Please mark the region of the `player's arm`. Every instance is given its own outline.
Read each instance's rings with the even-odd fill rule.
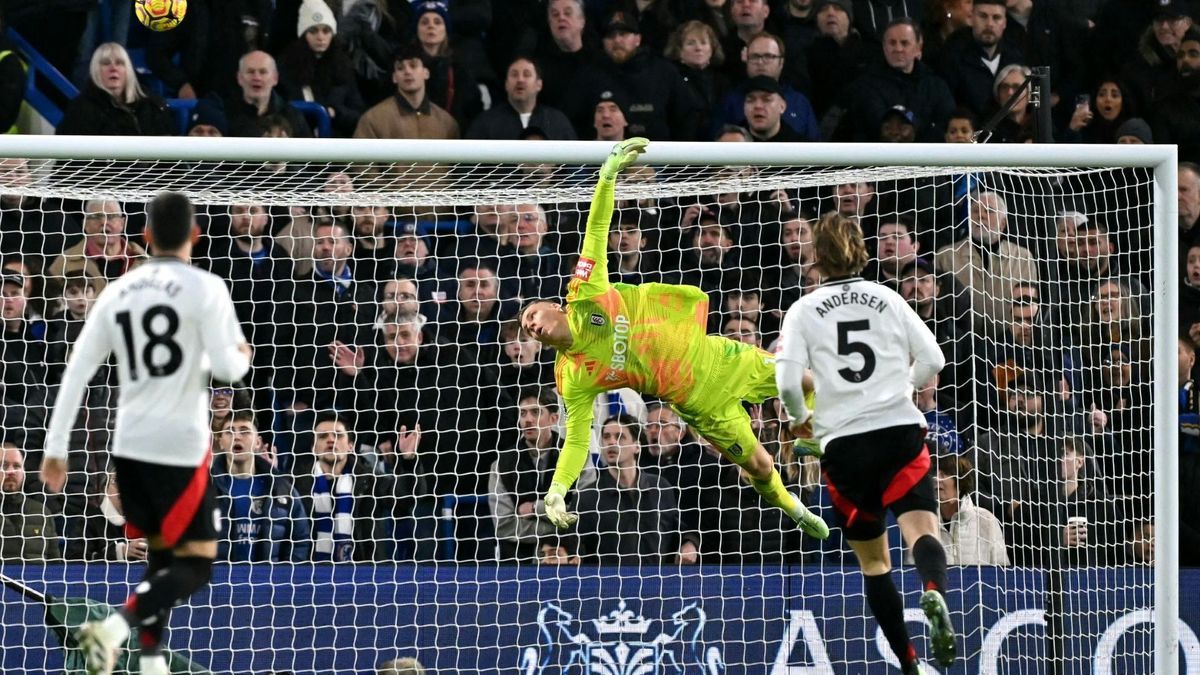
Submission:
[[[614,195],[617,176],[637,159],[638,155],[644,152],[648,141],[643,138],[631,138],[617,144],[601,168],[591,204],[576,272],[569,285],[568,300],[581,295],[587,297],[602,294],[608,287],[607,267],[608,235],[614,208]]]
[[[560,391],[564,393],[564,410],[566,417],[565,439],[559,455],[551,485],[544,500],[545,511],[548,519],[560,528],[568,527],[576,521],[577,515],[566,511],[565,497],[567,492],[579,477],[588,458],[592,424],[594,417],[594,395],[570,395],[570,388],[560,386]]]
[[[808,347],[802,329],[802,303],[796,302],[787,310],[781,330],[782,349],[776,359],[776,382],[785,413],[792,426],[803,425],[812,414],[806,402],[804,383],[809,365]]]
[[[98,367],[107,360],[112,350],[110,336],[102,324],[101,317],[106,316],[100,300],[93,310],[90,320],[86,321],[74,346],[64,372],[57,401],[52,414],[46,436],[44,455],[39,472],[40,478],[50,492],[58,492],[66,482],[68,445],[71,428],[83,399],[87,385]]]
[[[909,305],[896,295],[892,303],[899,311],[909,343],[909,355],[912,360],[910,379],[913,386],[918,388],[922,386],[943,369],[946,363],[945,358],[936,338],[923,321]]]
[[[209,289],[210,296],[207,315],[209,319],[202,328],[201,338],[206,352],[209,356],[212,374],[215,379],[225,382],[237,382],[249,371],[251,351],[237,320],[233,304],[224,285],[219,279],[213,278]]]

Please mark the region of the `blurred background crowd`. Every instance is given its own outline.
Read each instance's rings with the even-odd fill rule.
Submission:
[[[1200,41],[1190,6],[1171,0],[972,1],[966,0],[653,0],[628,3],[578,0],[192,1],[180,28],[160,35],[129,27],[128,2],[57,2],[8,4],[6,23],[80,89],[62,104],[57,133],[70,134],[566,140],[809,141],[970,142],[991,118],[990,143],[1032,140],[1028,99],[1004,106],[1036,65],[1052,67],[1055,138],[1062,143],[1179,143],[1180,370],[1180,520],[1183,563],[1200,565],[1200,408],[1192,373],[1200,327],[1200,188],[1200,139]],[[230,561],[441,561],[561,564],[847,563],[843,541],[806,542],[667,407],[623,389],[598,398],[593,458],[572,497],[582,519],[571,533],[556,533],[541,512],[561,437],[551,355],[520,331],[515,316],[524,299],[561,296],[578,250],[588,204],[531,202],[422,209],[263,204],[249,201],[201,207],[197,264],[226,279],[255,357],[245,382],[212,390],[213,476],[225,520],[221,558]],[[1054,566],[1152,563],[1151,184],[1146,171],[1118,170],[1066,175],[978,173],[848,182],[831,186],[620,201],[609,235],[613,281],[689,283],[710,294],[710,331],[772,350],[786,307],[820,282],[810,241],[813,220],[832,211],[860,222],[874,255],[864,275],[901,292],[934,332],[947,356],[947,368],[913,395],[929,421],[943,524],[952,564]],[[111,366],[96,374],[77,422],[67,493],[47,499],[35,477],[45,423],[69,352],[98,292],[147,258],[141,203],[4,195],[4,187],[36,185],[46,172],[22,159],[0,159],[3,432],[3,559],[138,560],[146,542],[127,539],[107,452],[117,391]],[[779,405],[773,399],[750,410],[757,430],[790,484],[816,509],[830,508],[816,462],[778,444]],[[320,191],[350,195],[374,178],[359,166],[330,166],[319,175]],[[29,50],[0,48],[0,90],[24,92]],[[527,168],[529,185],[590,182],[588,171],[544,164]],[[0,99],[0,126],[17,125],[20,94]],[[624,180],[654,183],[657,169],[637,166]]]

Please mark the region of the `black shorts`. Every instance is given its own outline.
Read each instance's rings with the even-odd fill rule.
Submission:
[[[917,424],[891,427],[840,437],[828,442],[821,460],[822,471],[841,527],[848,540],[865,541],[879,537],[885,533],[885,510],[889,509],[897,515],[910,511],[921,510],[938,512],[932,462],[925,442],[926,430]]]
[[[167,547],[173,547],[182,542],[218,540],[220,520],[211,483],[208,456],[199,467],[184,467],[164,465],[117,457],[113,457],[127,534],[131,538],[149,537],[158,534]]]

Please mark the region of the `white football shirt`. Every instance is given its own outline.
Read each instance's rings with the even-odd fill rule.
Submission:
[[[922,384],[944,367],[945,359],[935,337],[903,298],[887,287],[855,277],[827,282],[796,302],[787,310],[781,331],[782,346],[777,361],[777,382],[784,405],[792,420],[806,421],[810,413],[805,404],[801,380],[806,369],[812,370],[815,393],[814,435],[821,440],[822,448],[833,438],[899,425],[927,423],[911,399],[914,385]]]
[[[239,380],[249,369],[249,359],[238,349],[245,341],[226,286],[220,278],[174,258],[154,258],[105,287],[89,315],[70,356],[48,430],[45,456],[66,458],[69,434],[87,385],[95,370],[115,352],[119,384],[118,408],[111,452],[114,456],[165,465],[197,467],[203,460],[210,445],[210,376],[225,381]]]

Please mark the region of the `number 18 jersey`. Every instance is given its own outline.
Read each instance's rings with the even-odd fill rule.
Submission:
[[[209,376],[231,382],[244,376],[250,364],[238,348],[246,342],[223,280],[175,258],[155,258],[108,285],[98,298],[71,353],[48,432],[46,456],[65,458],[70,431],[88,381],[97,367],[115,353],[119,384],[118,406],[112,449],[113,456],[172,466],[199,466],[209,450]]]
[[[894,290],[856,277],[829,281],[794,303],[787,311],[781,332],[782,348],[777,358],[812,370],[816,407],[813,417],[813,433],[824,445],[834,438],[905,424],[927,424],[912,400],[914,361],[923,364],[919,372],[939,372],[945,361],[936,339],[915,312]]]

